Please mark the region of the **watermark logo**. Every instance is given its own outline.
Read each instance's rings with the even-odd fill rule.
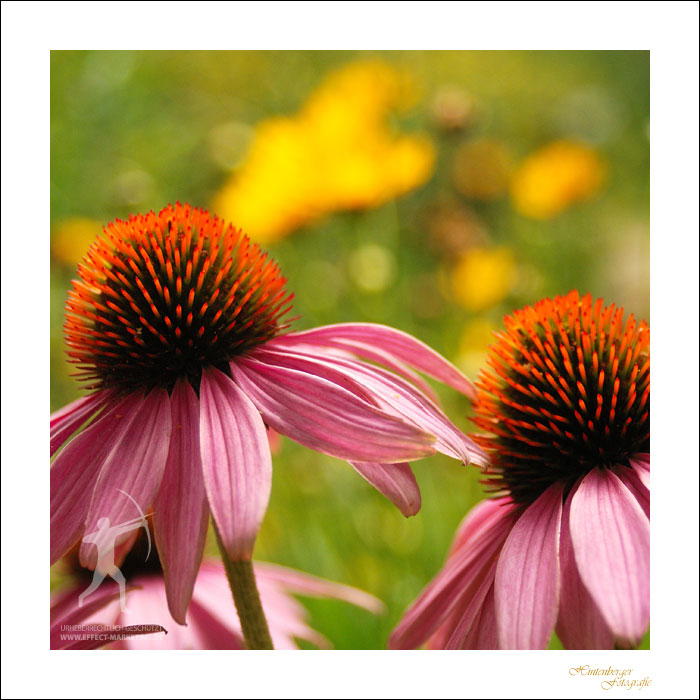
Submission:
[[[145,515],[134,498],[120,488],[116,490],[130,499],[139,513],[139,517],[112,526],[109,516],[98,519],[97,530],[87,534],[82,538],[82,542],[95,545],[97,552],[97,563],[93,575],[92,581],[86,590],[79,595],[78,605],[82,608],[84,600],[98,588],[108,575],[119,584],[120,596],[120,607],[122,612],[127,612],[126,601],[126,579],[114,562],[114,554],[117,538],[129,532],[144,527],[148,540],[148,548],[146,559],[150,556],[151,548],[151,538]]]
[[[610,690],[614,688],[620,688],[628,690],[635,688],[639,690],[651,686],[651,680],[648,676],[644,678],[632,678],[633,669],[629,668],[624,669],[611,666],[604,668],[592,666],[586,664],[576,667],[569,668],[569,676],[581,676],[594,677],[600,680],[600,687],[604,690]]]

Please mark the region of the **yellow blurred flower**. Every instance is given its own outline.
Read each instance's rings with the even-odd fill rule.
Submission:
[[[481,317],[476,317],[466,323],[462,330],[460,337],[459,355],[456,361],[459,367],[468,375],[475,376],[483,366],[488,356],[488,347],[494,340],[494,332],[498,330],[499,326],[488,319]]]
[[[464,143],[457,149],[453,167],[453,175],[455,186],[460,193],[470,198],[490,201],[497,199],[507,192],[511,167],[510,155],[504,145],[496,141],[481,139]]]
[[[516,268],[514,256],[508,248],[473,248],[464,254],[458,262],[452,273],[452,290],[455,300],[466,309],[473,312],[481,311],[495,305],[507,296],[515,280]]]
[[[252,146],[239,174],[227,183],[217,196],[213,208],[220,217],[235,222],[250,236],[266,242],[312,220],[321,213],[320,207],[314,205],[315,177],[310,174],[314,169],[310,134],[303,124],[289,118],[277,118],[264,121],[256,127]]]
[[[568,141],[558,141],[549,144],[532,154],[520,165],[511,182],[511,195],[515,209],[523,215],[537,219],[548,219],[557,215],[571,205],[589,198],[597,193],[602,183],[605,172],[605,166],[601,157],[595,150],[585,145]]]
[[[251,147],[240,169],[217,195],[213,207],[220,216],[234,221],[258,241],[269,242],[281,237],[297,228],[333,211],[375,207],[420,185],[430,177],[434,161],[434,150],[431,142],[419,135],[403,136],[392,133],[387,120],[389,113],[406,107],[412,97],[412,90],[404,75],[384,63],[372,61],[349,65],[332,74],[314,91],[298,114],[292,117],[268,119],[257,125]]]
[[[51,239],[51,252],[53,258],[71,268],[75,268],[82,259],[91,244],[102,230],[102,226],[96,221],[87,218],[75,217],[60,222],[54,228]]]
[[[477,317],[465,324],[460,335],[460,352],[464,353],[475,352],[486,354],[489,346],[494,340],[493,333],[498,330],[498,326],[488,319],[481,317]]]

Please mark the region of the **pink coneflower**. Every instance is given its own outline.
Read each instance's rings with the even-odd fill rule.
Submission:
[[[74,616],[79,614],[83,625],[108,622],[107,627],[120,634],[122,628],[140,630],[160,625],[167,630],[167,634],[152,634],[110,642],[109,649],[245,649],[245,642],[239,621],[232,603],[227,577],[222,564],[214,560],[205,560],[201,565],[195,582],[186,625],[178,624],[170,615],[163,575],[158,571],[143,571],[130,577],[130,589],[127,594],[128,611],[120,611],[117,591],[113,582],[103,584],[105,590],[93,594],[101,610],[85,615],[77,605],[78,597],[87,584],[87,578],[60,595],[60,605]],[[258,588],[275,649],[297,649],[297,640],[303,640],[323,649],[329,646],[328,641],[308,624],[308,612],[292,595],[338,599],[378,614],[384,610],[383,603],[373,596],[353,587],[329,581],[278,565],[255,562],[254,567]],[[66,642],[60,640],[60,625],[55,623],[52,627],[52,648],[65,648]],[[69,648],[93,648],[104,645],[86,640],[83,646]]]
[[[497,497],[475,506],[460,526],[443,569],[408,610],[389,641],[394,648],[413,648],[426,642],[434,648],[499,649],[545,649],[554,628],[566,648],[593,649],[637,645],[649,624],[649,326],[630,317],[623,324],[623,310],[575,293],[540,302],[505,318],[506,327],[490,350],[490,370],[482,372],[478,386],[475,423],[490,434],[479,438],[492,459],[485,482]]]
[[[412,367],[473,396],[469,381],[447,361],[415,338],[389,327],[372,324],[342,324],[282,335],[291,299],[277,265],[232,226],[202,210],[180,205],[110,224],[88,250],[68,297],[65,330],[70,356],[91,393],[51,416],[51,452],[61,449],[51,468],[51,562],[55,561],[104,517],[114,524],[133,519],[135,506],[122,492],[128,493],[142,510],[153,509],[156,541],[164,569],[169,606],[174,619],[183,623],[204,546],[210,511],[226,560],[249,563],[270,493],[271,463],[266,426],[313,449],[351,462],[355,469],[409,516],[420,508],[420,492],[407,462],[439,451],[462,460],[483,462],[483,451],[448,420]],[[94,548],[83,542],[80,555],[84,565],[95,565]],[[131,539],[121,545],[120,556],[130,545]]]

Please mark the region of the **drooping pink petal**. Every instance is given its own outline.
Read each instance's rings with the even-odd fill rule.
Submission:
[[[258,411],[243,391],[228,377],[218,370],[210,368],[203,371],[200,389],[200,440],[204,481],[210,508],[223,544],[230,557],[235,560],[251,559],[255,540],[269,501],[272,473],[271,457],[265,427]]]
[[[546,648],[557,618],[560,579],[558,558],[563,488],[562,484],[554,483],[521,514],[503,546],[496,571],[495,588],[495,598],[500,645],[504,649],[541,649]]]
[[[458,527],[448,554],[448,559],[457,556],[474,541],[481,537],[482,527],[492,518],[506,518],[515,509],[512,503],[507,497],[497,499],[485,499],[475,506],[462,521]],[[498,642],[495,624],[495,613],[491,613],[493,619],[490,627],[483,618],[483,605],[487,605],[490,599],[493,607],[493,582],[495,578],[495,569],[491,573],[491,582],[489,591],[474,619],[463,643],[463,648],[498,648]],[[427,648],[434,649],[445,649],[454,631],[460,623],[465,611],[460,608],[460,602],[467,606],[470,601],[464,600],[456,603],[452,612],[430,639]],[[493,646],[482,647],[477,645],[479,639],[483,636],[482,642],[490,644],[486,634],[482,635],[479,631],[482,626],[485,630],[493,628]]]
[[[98,391],[98,392],[80,398],[51,413],[50,418],[50,428],[52,431],[56,428],[60,428],[64,423],[72,418],[75,414],[84,412],[86,406],[94,405],[95,401],[99,401],[103,398],[104,394]]]
[[[435,378],[471,398],[475,396],[474,386],[460,371],[439,354],[420,341],[406,333],[384,325],[367,323],[344,323],[320,327],[307,331],[291,333],[278,337],[275,342],[281,343],[288,342],[295,343],[301,340],[307,343],[316,343],[320,344],[346,341],[363,343],[408,365]]]
[[[144,400],[139,394],[131,394],[105,412],[66,446],[56,458],[50,470],[50,500],[51,564],[57,562],[83,534],[93,492],[101,469],[113,445],[127,432],[133,415]]]
[[[236,614],[230,591],[226,590],[227,596],[219,598],[217,614],[212,614],[198,605],[196,589],[189,608],[187,625],[179,625],[170,615],[164,583],[162,577],[154,574],[142,574],[132,579],[134,591],[127,594],[127,611],[120,610],[118,601],[112,603],[106,613],[113,612],[116,623],[120,625],[149,625],[160,624],[167,629],[168,635],[150,635],[111,642],[109,649],[158,650],[211,649],[242,649],[243,644],[235,628]],[[87,622],[99,622],[100,613]],[[224,574],[223,579],[226,585],[226,579]]]
[[[461,649],[467,644],[478,626],[487,595],[494,590],[495,574],[498,559],[494,556],[490,561],[485,562],[485,564],[470,583],[455,607],[461,613],[452,628],[444,646],[445,649]]]
[[[635,470],[634,467],[628,467],[620,465],[615,472],[622,482],[635,497],[647,517],[650,518],[650,493],[648,485],[648,473],[643,470]],[[646,482],[640,477],[640,473],[647,477]]]
[[[409,464],[407,463],[386,464],[362,462],[350,462],[351,466],[367,481],[392,502],[405,517],[416,515],[420,510],[421,504],[421,496],[419,487]]]
[[[649,594],[650,536],[649,521],[636,499],[611,470],[594,469],[586,476],[572,497],[570,525],[576,563],[582,580],[616,638],[636,644],[646,630],[649,620]]]
[[[383,604],[373,596],[352,587],[321,579],[302,572],[272,564],[255,562],[254,567],[262,604],[268,621],[275,649],[298,649],[297,640],[305,640],[321,648],[329,648],[330,644],[325,638],[307,624],[308,614],[304,607],[291,595],[292,593],[307,596],[335,598],[364,608],[376,614],[384,610]]]
[[[306,612],[300,604],[289,596],[283,594],[281,588],[273,581],[267,581],[260,573],[255,562],[256,582],[275,649],[297,649],[292,636],[308,639],[308,631],[313,638],[314,630],[309,630],[304,623]],[[196,585],[192,603],[192,616],[198,625],[203,617],[202,613],[206,612],[212,619],[205,624],[208,629],[213,619],[227,620],[231,630],[240,638],[240,644],[243,649],[242,634],[238,617],[234,607],[223,566],[218,562],[205,561],[202,565]],[[311,639],[316,644],[319,639]]]
[[[305,640],[322,649],[330,648],[330,644],[327,639],[307,625],[308,613],[301,603],[287,593],[278,585],[258,578],[261,600],[266,617],[273,622],[270,627],[270,632],[275,649],[298,649],[297,640]]]
[[[630,460],[630,465],[646,488],[650,490],[650,468],[649,455],[641,454]]]
[[[51,415],[50,426],[50,452],[51,456],[85,423],[111,398],[111,391],[100,391],[75,401]]]
[[[485,596],[482,590],[472,590],[473,598],[469,600],[463,599],[454,608],[451,614],[431,638],[425,648],[430,649],[472,649],[476,650],[491,649],[498,649],[498,636],[495,612],[494,591],[495,569],[496,562],[492,561],[485,571],[486,576],[481,579],[481,585],[486,587]]]
[[[88,624],[106,621],[122,625],[145,625],[160,624],[168,630],[168,636],[158,635],[133,638],[111,643],[110,649],[244,649],[240,626],[222,563],[218,561],[204,560],[200,568],[188,612],[188,624],[184,626],[176,623],[170,615],[162,577],[152,574],[139,575],[132,580],[127,597],[127,611],[123,612],[119,610],[118,591],[113,581],[105,581],[95,596],[104,590],[109,592],[106,607],[80,621]],[[363,607],[375,613],[383,611],[383,604],[372,596],[362,591],[277,565],[255,562],[254,568],[261,599],[276,649],[298,649],[297,640],[305,640],[323,648],[329,647],[327,640],[308,625],[308,612],[291,594],[333,598]],[[68,610],[76,605],[78,594],[85,588],[82,584],[70,592]],[[65,615],[65,610],[55,614],[56,607],[52,607],[52,627]]]
[[[455,426],[438,406],[407,381],[379,367],[374,367],[361,361],[332,356],[318,357],[299,350],[271,351],[267,347],[252,351],[248,356],[266,364],[296,370],[327,379],[370,401],[386,412],[418,427],[429,431],[435,435],[435,448],[442,453],[460,460],[465,464],[472,462],[484,465],[487,459],[479,446]]]
[[[168,393],[164,388],[155,388],[132,409],[129,424],[121,426],[120,432],[106,457],[95,486],[84,530],[89,534],[98,531],[98,521],[105,517],[109,518],[111,528],[139,517],[139,511],[127,495],[134,499],[144,513],[148,510],[153,501],[161,480],[168,453],[171,430],[171,414]],[[95,545],[84,541],[80,549],[80,561],[83,566],[94,568],[97,563],[98,549]],[[133,535],[134,527],[115,538],[118,546]]]
[[[614,638],[600,611],[581,580],[576,564],[569,526],[572,495],[569,495],[563,509],[560,542],[560,559],[561,581],[559,613],[556,628],[557,634],[566,649],[612,649],[614,644]]]
[[[238,628],[235,610],[232,609],[230,621],[220,614],[220,608],[215,614],[195,599],[192,603],[192,626],[196,627],[196,637],[199,641],[194,647],[191,638],[187,643],[178,645],[177,649],[194,648],[212,650],[244,650],[245,646],[242,633]]]
[[[189,382],[185,380],[177,380],[170,397],[172,421],[172,429],[167,461],[160,486],[153,505],[153,521],[160,560],[163,567],[168,601],[172,616],[180,624],[185,624],[185,617],[204,549],[208,525],[209,511],[202,470],[200,447],[199,401]]]
[[[496,510],[492,509],[486,518],[477,517],[481,522],[472,532],[472,539],[459,551],[450,556],[441,570],[409,608],[391,635],[389,641],[389,647],[393,649],[413,649],[418,647],[429,638],[455,609],[461,594],[496,558],[513,525],[512,511],[505,508]]]
[[[306,625],[307,613],[301,604],[285,592],[284,586],[273,578],[268,578],[256,561],[254,565],[257,585],[261,601],[275,649],[298,649],[295,639],[304,639],[322,647],[328,646],[326,639]],[[195,589],[192,605],[193,615],[196,609],[198,623],[202,611],[207,611],[213,618],[229,620],[231,629],[242,639],[239,620],[234,608],[224,570],[222,564],[208,561],[202,565]]]
[[[259,410],[266,422],[279,432],[312,449],[346,460],[387,463],[412,460],[433,453],[433,436],[383,411],[345,388],[320,377],[295,370],[271,366],[242,356],[230,364],[234,379]]]
[[[376,597],[362,590],[346,585],[331,581],[279,565],[262,562],[254,562],[256,578],[261,582],[272,582],[284,588],[287,592],[316,597],[330,598],[344,601],[362,608],[376,614],[382,613],[385,609],[384,604]]]
[[[492,650],[499,649],[498,628],[496,618],[495,595],[493,584],[487,594],[482,604],[479,618],[474,623],[462,646],[462,649],[485,650]]]
[[[640,462],[646,466],[647,472],[650,467],[650,453],[637,453],[635,456],[635,461]]]
[[[422,391],[426,396],[439,405],[439,399],[433,388],[417,373],[410,369],[407,365],[381,349],[365,343],[346,339],[340,340],[323,339],[320,343],[312,341],[308,343],[302,338],[294,342],[294,333],[284,335],[282,343],[278,346],[275,338],[264,346],[270,349],[293,349],[317,356],[342,357],[346,359],[355,359],[360,358],[383,366],[412,383]]]
[[[239,641],[239,648],[245,648],[240,624],[223,565],[220,561],[209,560],[205,558],[201,565],[195,586],[191,607],[192,617],[199,625],[199,619],[203,619],[205,630],[211,626],[211,622],[205,618],[202,618],[201,611],[206,611],[213,618],[225,621],[230,630],[236,635]],[[268,618],[268,627],[274,622]]]
[[[109,648],[145,650],[164,650],[188,648],[187,640],[198,640],[198,628],[190,623],[187,627],[176,624],[169,613],[163,581],[159,576],[149,575],[141,575],[133,578],[133,584],[139,588],[126,596],[127,610],[119,612],[118,625],[139,625],[143,626],[162,625],[169,631],[167,635],[158,634],[133,637],[115,643]]]
[[[50,649],[73,650],[82,650],[97,649],[110,643],[108,636],[130,637],[162,633],[167,634],[167,628],[155,625],[156,629],[145,629],[143,625],[115,627],[119,614],[118,602],[120,595],[119,587],[112,581],[104,581],[100,588],[89,596],[81,607],[79,603],[79,595],[82,591],[79,586],[72,588],[56,600],[51,606]],[[128,596],[137,586],[126,586],[126,591]],[[117,607],[113,605],[116,601]]]
[[[95,613],[103,608],[111,602],[119,598],[120,593],[118,585],[111,581],[104,581],[100,588],[90,595],[84,602],[82,606],[77,605],[80,591],[72,588],[52,604],[50,614],[50,645],[52,649],[64,647],[67,640],[61,638],[61,631],[65,632],[67,626],[80,624],[84,622]],[[111,623],[114,618],[107,615],[106,617]]]
[[[319,358],[286,349],[281,351],[272,351],[265,348],[261,349],[257,348],[247,353],[246,358],[266,366],[297,371],[301,374],[324,379],[347,390],[351,393],[373,405],[379,405],[372,390],[362,384],[341,366],[337,366],[330,358]]]
[[[514,511],[513,502],[508,498],[487,498],[480,502],[469,511],[458,527],[450,547],[449,557],[458,553],[479,535],[484,525],[500,518],[505,518]]]

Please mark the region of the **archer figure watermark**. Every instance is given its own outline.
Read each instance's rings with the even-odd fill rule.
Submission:
[[[151,549],[150,534],[146,518],[138,504],[130,495],[121,489],[116,489],[131,500],[139,511],[139,517],[113,526],[108,517],[103,517],[98,520],[96,531],[87,534],[82,538],[82,542],[92,544],[97,548],[97,563],[93,575],[93,579],[90,585],[79,597],[78,606],[82,607],[84,599],[96,590],[108,575],[118,583],[120,592],[120,606],[122,612],[127,612],[126,603],[126,584],[125,577],[115,563],[114,558],[114,552],[117,538],[124,534],[142,527],[145,529],[148,539],[148,549],[146,561],[150,555]]]

